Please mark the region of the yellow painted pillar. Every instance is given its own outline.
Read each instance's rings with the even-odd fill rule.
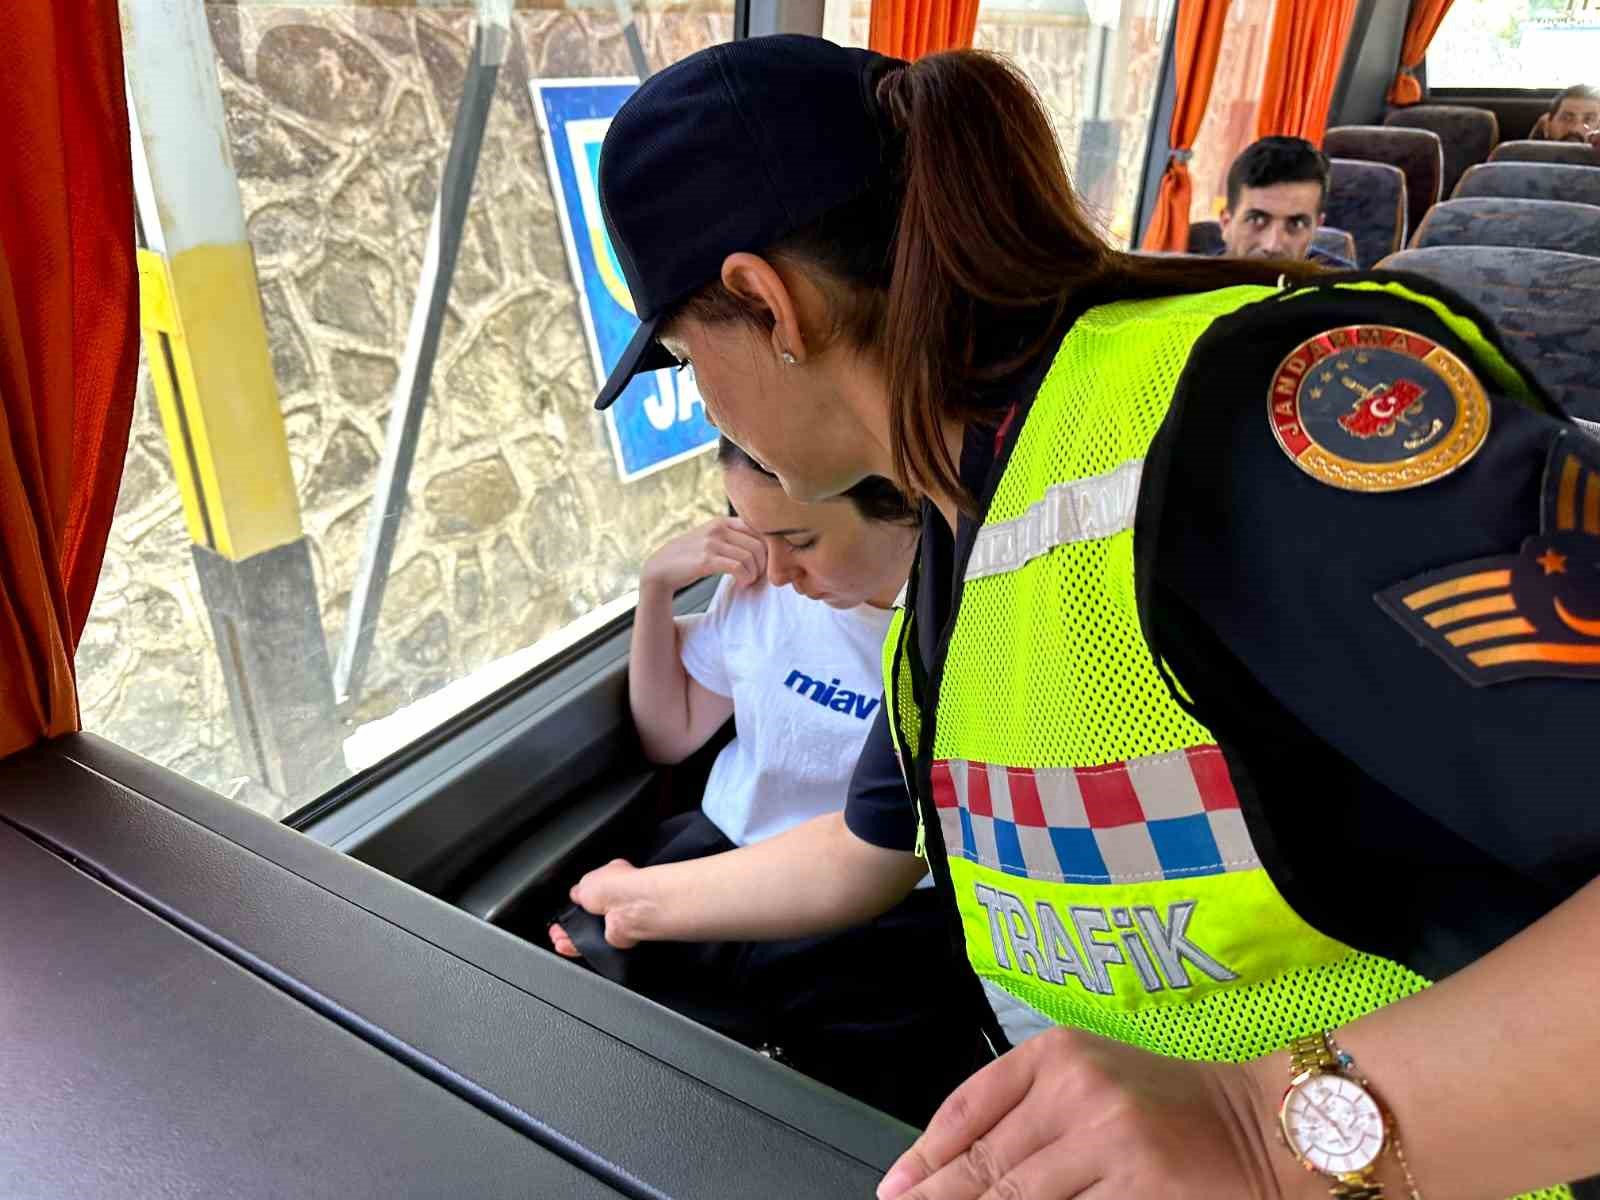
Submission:
[[[228,144],[213,48],[202,5],[195,0],[122,0],[123,27],[139,214],[145,248],[140,250],[141,316],[147,356],[193,547],[195,566],[208,608],[243,757],[257,781],[291,801],[307,801],[338,777],[338,748],[330,670],[251,251]]]

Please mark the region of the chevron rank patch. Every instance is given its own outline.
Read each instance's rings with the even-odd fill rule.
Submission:
[[[1518,554],[1475,560],[1417,577],[1380,592],[1377,603],[1474,686],[1542,676],[1600,679],[1600,442],[1571,430],[1555,439],[1546,468],[1539,533],[1525,541]]]
[[[1470,368],[1456,355],[1426,337],[1394,327],[1362,325],[1329,330],[1302,343],[1281,362],[1268,393],[1268,416],[1280,447],[1302,471],[1331,486],[1358,492],[1388,492],[1426,485],[1460,468],[1479,451],[1488,433],[1491,412],[1486,392]]]

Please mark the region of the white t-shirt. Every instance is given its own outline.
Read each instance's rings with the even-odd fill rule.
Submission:
[[[881,649],[893,614],[870,606],[841,610],[764,582],[739,590],[724,576],[706,614],[686,619],[681,658],[689,675],[709,690],[733,699],[737,729],[735,739],[720,752],[711,771],[702,804],[704,813],[738,846],[765,840],[819,815],[842,810],[853,770],[882,700]]]

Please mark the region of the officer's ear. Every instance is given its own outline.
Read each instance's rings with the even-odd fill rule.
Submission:
[[[774,359],[788,363],[803,363],[809,356],[797,299],[782,271],[770,261],[753,254],[742,252],[727,256],[722,267],[721,283],[770,323]]]

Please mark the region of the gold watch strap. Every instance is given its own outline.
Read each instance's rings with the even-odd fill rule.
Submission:
[[[1291,1056],[1291,1077],[1297,1077],[1308,1071],[1334,1072],[1339,1068],[1338,1060],[1325,1033],[1320,1032],[1295,1039],[1288,1046]]]

